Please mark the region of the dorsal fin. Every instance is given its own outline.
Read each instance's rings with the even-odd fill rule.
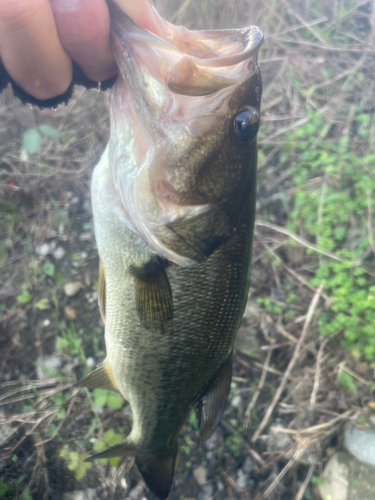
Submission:
[[[168,278],[165,269],[169,263],[158,256],[151,258],[144,266],[130,266],[129,270],[134,278],[136,305],[141,323],[147,328],[162,327],[168,322],[173,319],[173,307],[172,292]]]

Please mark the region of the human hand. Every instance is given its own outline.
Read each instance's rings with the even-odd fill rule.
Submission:
[[[110,48],[109,37],[110,26],[108,8],[105,0],[0,0],[0,59],[8,73],[22,90],[39,100],[46,100],[62,94],[69,88],[72,80],[72,60],[78,64],[87,78],[96,81],[103,81],[117,74],[116,64]],[[116,4],[138,24],[162,37],[165,30],[162,20],[153,7],[151,0],[114,0]]]

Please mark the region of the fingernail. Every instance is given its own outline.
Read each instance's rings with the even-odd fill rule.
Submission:
[[[51,6],[52,4],[53,9],[61,11],[74,11],[78,9],[81,5],[82,4],[82,0],[50,0]]]

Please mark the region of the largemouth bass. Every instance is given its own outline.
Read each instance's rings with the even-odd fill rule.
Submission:
[[[233,341],[243,314],[248,294],[251,251],[255,212],[257,145],[262,84],[257,62],[257,54],[263,38],[259,28],[250,27],[237,30],[191,31],[165,23],[170,37],[167,42],[139,27],[116,9],[112,14],[112,43],[120,74],[111,94],[111,133],[108,145],[93,174],[92,199],[96,239],[100,258],[99,303],[105,326],[106,358],[103,364],[82,382],[85,387],[117,390],[131,406],[133,417],[132,431],[123,442],[93,457],[133,456],[147,486],[162,500],[168,496],[172,482],[177,451],[177,437],[188,414],[195,406],[201,441],[205,440],[214,432],[224,409],[231,383]]]

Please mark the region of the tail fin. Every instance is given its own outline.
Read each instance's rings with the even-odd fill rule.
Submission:
[[[177,443],[168,455],[148,458],[140,457],[136,457],[136,463],[148,488],[161,500],[165,500],[168,496],[170,491],[173,479],[178,448]]]

